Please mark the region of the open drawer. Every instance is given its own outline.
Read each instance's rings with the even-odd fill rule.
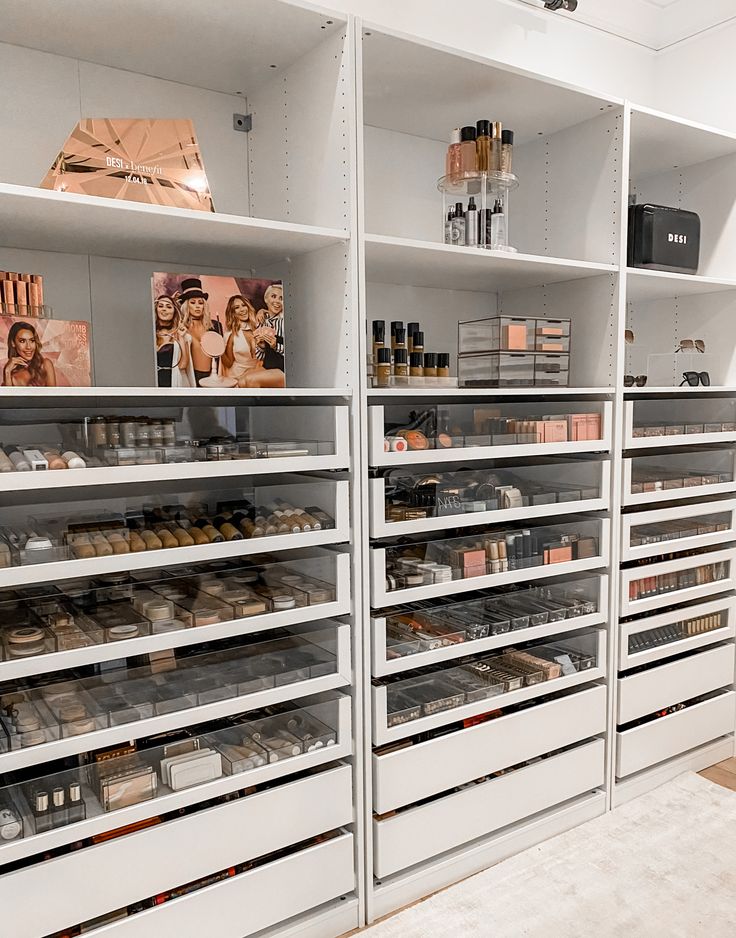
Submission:
[[[578,691],[567,693],[533,707],[522,709],[486,722],[382,755],[372,755],[373,773],[374,811],[381,814],[426,798],[481,777],[604,732],[606,725],[606,688],[598,685]]]
[[[623,671],[719,642],[736,636],[736,599],[728,594],[712,600],[679,607],[657,615],[650,615],[620,623],[620,635],[618,668]]]
[[[736,492],[736,455],[731,447],[727,449],[695,450],[688,452],[665,452],[624,458],[622,462],[622,496],[624,505],[647,505],[689,498],[700,498],[711,495]]]
[[[0,906],[8,920],[13,922],[13,938],[37,938],[128,905],[146,896],[151,896],[347,824],[353,820],[351,767],[344,765],[106,842],[8,873],[0,877]],[[277,921],[283,917],[283,908],[271,898]]]
[[[730,542],[736,540],[736,498],[690,504],[622,515],[622,560],[626,561]]]
[[[621,590],[620,616],[628,616],[728,591],[734,588],[734,561],[736,554],[734,547],[720,550],[706,551],[656,563],[622,569],[620,578]]]
[[[716,689],[733,684],[734,676],[734,644],[730,642],[720,646],[691,654],[678,660],[659,665],[654,665],[629,676],[618,678],[617,724],[623,724]]]
[[[720,691],[678,712],[654,719],[616,734],[616,777],[622,778],[695,748],[717,738],[734,732],[736,717],[736,694],[732,691]]]
[[[596,739],[505,774],[451,793],[422,805],[410,808],[383,819],[373,819],[375,874],[380,877],[388,876],[538,813],[600,786],[604,780],[605,741]]]
[[[200,938],[216,925],[217,938],[243,938],[310,910],[354,890],[354,839],[351,833],[343,833],[334,838],[281,858],[161,905],[90,932],[88,938],[163,938],[170,935],[180,938]]]

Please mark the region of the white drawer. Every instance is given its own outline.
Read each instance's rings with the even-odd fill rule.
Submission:
[[[736,694],[732,691],[723,691],[683,710],[616,734],[617,743],[616,760],[616,777],[622,778],[697,747],[726,734],[733,733],[736,719]]]
[[[702,598],[733,589],[736,584],[734,577],[734,561],[736,550],[730,549],[709,551],[692,556],[686,556],[651,564],[621,570],[620,616],[629,616],[672,605],[678,603]],[[728,567],[725,578],[712,582],[705,582],[688,586],[654,595],[637,598],[630,598],[630,584],[635,581],[688,571],[712,564],[726,563]]]
[[[604,780],[605,744],[603,740],[593,740],[574,749],[417,807],[409,809],[384,820],[373,820],[375,872],[380,877],[388,876],[563,802],[600,786]]]
[[[619,678],[618,683],[617,724],[623,724],[665,708],[673,704],[685,701],[734,683],[734,646],[732,642],[724,645],[697,653],[676,661],[652,667],[633,675]]]
[[[88,938],[199,938],[216,934],[218,938],[244,938],[355,890],[353,835],[345,833],[331,840],[262,866],[162,905],[90,932]]]
[[[341,766],[201,812],[0,876],[0,907],[14,924],[13,938],[38,938],[164,891],[353,822],[351,767]]]
[[[621,555],[623,560],[633,560],[646,557],[654,557],[675,552],[730,542],[736,540],[736,499],[731,498],[720,501],[702,502],[622,515]],[[632,545],[632,531],[641,526],[663,522],[679,521],[684,518],[707,521],[709,516],[722,516],[728,527],[723,530],[641,545]]]
[[[620,638],[618,654],[618,668],[623,671],[717,643],[736,636],[736,597],[725,595],[717,599],[671,609],[666,612],[620,623]],[[720,626],[704,632],[694,634],[643,650],[629,650],[629,640],[632,636],[678,623],[720,616]]]
[[[374,811],[383,813],[447,790],[477,778],[604,732],[606,725],[606,689],[601,684],[542,704],[382,756],[373,755]]]

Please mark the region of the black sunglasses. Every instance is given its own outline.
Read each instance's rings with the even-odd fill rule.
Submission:
[[[686,384],[689,386],[696,387],[700,385],[705,386],[710,386],[711,382],[710,377],[708,372],[702,372],[688,371],[683,373],[683,380],[680,385],[681,387]]]
[[[627,387],[632,387],[635,385],[638,387],[644,387],[647,383],[647,375],[641,375],[635,376],[626,374],[624,377],[624,385]]]

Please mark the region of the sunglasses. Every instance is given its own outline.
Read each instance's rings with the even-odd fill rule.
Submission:
[[[624,385],[627,387],[632,387],[635,385],[638,387],[644,387],[647,383],[647,375],[641,375],[635,376],[626,374],[624,377]]]
[[[708,372],[703,372],[687,371],[683,373],[683,380],[680,385],[681,387],[686,384],[693,387],[700,385],[708,387],[711,384],[710,377]]]
[[[700,353],[705,353],[705,343],[703,339],[682,339],[674,352],[691,352],[696,351]]]

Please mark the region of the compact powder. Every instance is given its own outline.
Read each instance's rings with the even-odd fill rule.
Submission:
[[[58,715],[60,720],[65,723],[80,720],[87,716],[87,712],[85,707],[82,703],[76,702],[78,703],[70,703],[60,707]]]
[[[24,733],[39,730],[40,728],[40,721],[36,715],[31,714],[19,715],[14,720],[15,729],[20,733]]]
[[[42,744],[47,740],[44,731],[39,730],[20,734],[20,742],[22,747],[27,747]]]
[[[151,629],[153,634],[161,634],[180,630],[184,627],[184,623],[175,619],[169,619],[167,620],[156,620],[152,622],[152,627]]]
[[[225,584],[221,581],[214,581],[200,586],[201,591],[212,596],[221,596],[225,590]]]
[[[298,584],[304,581],[303,577],[295,575],[286,575],[281,578],[281,583],[288,585],[293,585]]]
[[[108,631],[110,640],[118,640],[127,639],[138,636],[139,632],[138,626],[133,624],[125,624],[110,627]]]
[[[92,732],[96,729],[95,721],[91,718],[85,718],[87,719],[78,720],[68,724],[65,727],[65,732],[70,735],[80,735]]]
[[[295,608],[296,604],[294,597],[286,594],[280,594],[272,597],[272,605],[273,611],[280,611]]]
[[[165,599],[155,599],[144,602],[142,610],[143,614],[151,621],[170,619],[173,617],[173,604]]]

